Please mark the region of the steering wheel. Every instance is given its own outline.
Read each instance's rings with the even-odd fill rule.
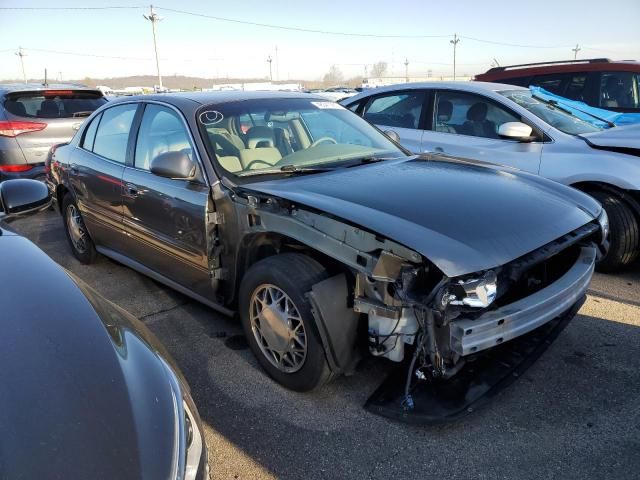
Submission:
[[[313,148],[324,142],[329,142],[337,145],[337,141],[333,138],[329,137],[321,137],[313,142],[309,147],[309,148]]]
[[[266,165],[268,166],[266,167],[270,167],[274,166],[270,163],[266,161],[258,159],[251,161],[245,168],[245,170],[250,170],[254,164],[259,163]]]

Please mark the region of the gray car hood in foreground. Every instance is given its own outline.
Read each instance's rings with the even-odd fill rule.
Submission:
[[[620,126],[598,132],[579,135],[591,145],[596,147],[609,148],[636,149],[640,151],[640,125],[630,125],[626,126]]]
[[[390,161],[311,175],[247,184],[244,188],[285,199],[323,211],[400,243],[420,253],[439,267],[449,277],[480,271],[502,265],[542,246],[597,218],[602,208],[595,200],[573,189],[530,174],[442,156]]]

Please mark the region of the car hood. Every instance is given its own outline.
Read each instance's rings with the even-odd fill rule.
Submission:
[[[75,280],[27,239],[5,232],[0,238],[2,324],[3,332],[0,338],[0,364],[4,366],[0,374],[0,470],[2,478],[170,478],[173,465],[176,430],[176,404],[181,405],[179,383],[148,333],[130,315],[101,298],[79,280]]]
[[[595,148],[599,148],[614,151],[627,149],[636,151],[635,155],[640,155],[640,124],[633,125],[620,126],[597,132],[579,135],[590,145]]]
[[[423,156],[397,161],[388,161],[318,174],[247,184],[244,188],[285,199],[325,212],[400,243],[420,253],[434,263],[447,275],[451,277],[488,269],[504,264],[538,248],[591,221],[599,215],[601,207],[595,200],[573,189],[542,178],[511,169],[443,156]]]

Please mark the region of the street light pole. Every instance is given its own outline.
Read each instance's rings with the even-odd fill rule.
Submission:
[[[408,59],[405,59],[404,66],[405,64],[405,75],[406,83],[409,83],[409,71],[408,69],[409,63]]]
[[[273,60],[271,56],[268,56],[267,61],[269,64],[269,73],[270,81],[273,81],[272,68],[272,62]]]
[[[453,53],[453,79],[455,82],[456,78],[456,55],[457,45],[460,41],[461,40],[457,37],[457,33],[454,33],[454,39],[450,41],[451,45],[452,43],[454,48]]]
[[[163,19],[153,12],[153,5],[150,5],[150,11],[149,15],[142,15],[145,19],[150,21],[152,25],[153,39],[157,72],[158,85],[161,90],[163,88],[162,79],[160,71],[157,45],[156,34],[156,23]]]
[[[20,46],[17,53],[16,51],[16,55],[20,57],[21,66],[23,75],[23,80],[25,84],[27,83],[26,72],[25,74],[24,57],[26,55],[23,50]]]
[[[581,49],[577,43],[576,46],[576,47],[571,50],[574,52],[574,60],[578,59],[577,58],[577,55],[578,53]]]

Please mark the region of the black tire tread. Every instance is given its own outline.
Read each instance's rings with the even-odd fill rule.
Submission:
[[[629,205],[621,198],[614,194],[600,191],[588,192],[601,203],[607,212],[609,217],[610,229],[610,244],[609,251],[605,257],[599,262],[597,267],[600,272],[614,272],[619,270],[636,261],[640,253],[640,229],[638,219]]]

